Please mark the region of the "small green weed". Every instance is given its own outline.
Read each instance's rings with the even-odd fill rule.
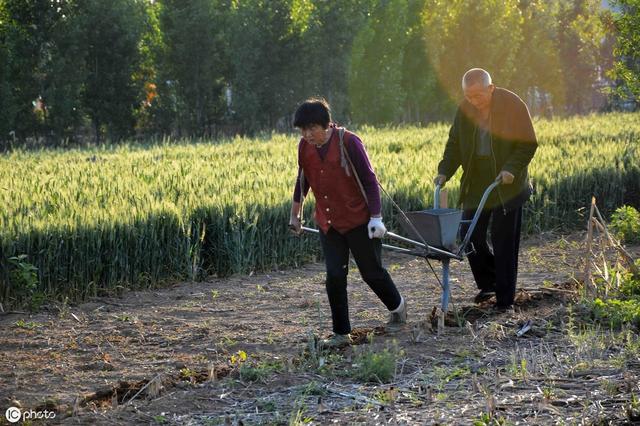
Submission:
[[[261,399],[256,402],[256,405],[259,411],[266,412],[272,412],[276,411],[277,407],[275,402],[272,400]]]
[[[633,275],[630,271],[622,275],[622,281],[619,289],[621,293],[625,298],[629,298],[640,297],[640,276]],[[636,267],[640,270],[640,258],[635,263]]]
[[[308,416],[306,412],[307,410],[306,405],[300,401],[296,401],[295,406],[294,404],[293,410],[289,418],[289,423],[288,421],[289,426],[296,426],[301,425],[308,424],[313,422],[313,417]]]
[[[314,380],[313,380],[303,387],[302,390],[303,394],[308,395],[324,396],[328,393],[325,387],[320,383]]]
[[[631,400],[624,408],[626,416],[629,421],[636,421],[640,419],[640,400],[635,393],[632,393]]]
[[[181,378],[186,380],[190,380],[196,377],[197,373],[196,371],[186,367],[181,369],[180,369],[179,373]]]
[[[22,318],[14,323],[16,327],[27,329],[32,329],[40,327],[44,326],[43,325],[43,324],[31,321],[27,322],[25,322]]]
[[[504,417],[500,416],[501,417],[496,417],[489,413],[483,413],[477,418],[473,420],[473,426],[504,426],[509,425],[507,421]]]
[[[163,415],[157,415],[153,417],[153,419],[154,421],[159,424],[164,424],[168,422],[167,418]]]
[[[611,227],[617,238],[626,243],[640,243],[640,212],[633,207],[625,205],[619,208],[612,214],[611,221]]]
[[[274,373],[278,372],[283,370],[283,366],[281,362],[276,361],[274,362],[262,362],[255,364],[243,363],[240,367],[239,372],[241,380],[252,381],[260,381]]]
[[[396,360],[399,353],[396,347],[392,350],[386,348],[379,352],[375,352],[369,349],[357,354],[354,361],[355,369],[352,374],[354,378],[364,382],[375,382],[379,381],[385,383],[390,381],[393,377],[395,373]]]
[[[38,268],[27,261],[28,256],[25,254],[8,258],[9,278],[10,282],[14,291],[13,295],[32,311],[37,311],[45,301],[46,297],[43,293],[37,290],[38,284]]]
[[[619,389],[617,384],[613,381],[607,379],[603,379],[600,383],[601,388],[605,391],[608,395],[613,396],[617,395],[619,393]]]
[[[398,396],[398,389],[392,387],[388,389],[381,389],[374,393],[373,398],[383,404],[391,404],[395,402]]]
[[[508,368],[508,373],[522,380],[526,380],[528,375],[527,364],[527,360],[523,358],[519,359],[513,358]]]

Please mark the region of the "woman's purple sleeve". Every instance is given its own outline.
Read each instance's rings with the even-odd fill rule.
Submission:
[[[300,180],[301,170],[302,170],[299,166],[296,181],[294,189],[293,201],[296,202],[300,202],[301,196],[300,198],[301,189]],[[306,197],[307,194],[309,190],[309,185],[307,180],[305,176],[303,184],[304,190],[304,196]]]
[[[380,193],[377,178],[370,162],[364,146],[359,138],[354,135],[346,145],[349,156],[360,179],[367,198],[369,210],[372,216],[380,215],[381,211],[381,206]]]
[[[300,179],[302,172],[302,168],[300,164],[300,156],[302,145],[305,141],[301,138],[298,144],[298,148],[297,152],[298,154],[298,171],[297,176],[294,187],[293,202],[301,202],[301,190]],[[306,197],[310,187],[308,181],[305,176],[303,184],[303,191],[304,189],[303,195]]]

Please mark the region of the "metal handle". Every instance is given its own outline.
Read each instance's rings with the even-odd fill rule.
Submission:
[[[434,194],[434,209],[436,209],[440,208],[440,196],[441,186],[440,184],[436,184]]]
[[[502,179],[499,175],[494,182],[490,184],[484,192],[482,197],[464,238],[458,250],[458,255],[462,255],[460,254],[463,253],[466,246],[469,242],[474,229],[481,214],[485,204],[490,194],[496,187],[502,183]]]
[[[412,244],[420,248],[427,250],[427,252],[432,253],[438,254],[449,258],[453,258],[461,260],[461,257],[457,254],[429,246],[424,244],[396,234],[391,232],[387,232],[384,236],[400,241]],[[417,254],[409,249],[394,246],[386,244],[382,244],[382,247],[386,249],[406,254],[415,255]],[[302,231],[306,232],[319,234],[320,230],[303,226],[301,227]]]
[[[382,244],[382,247],[386,249],[402,253],[409,254],[415,254],[410,250],[405,248],[397,247],[385,244]],[[311,228],[302,226],[304,227],[301,227],[302,231],[312,233],[318,234],[321,232],[317,229]]]
[[[460,258],[457,254],[453,253],[418,242],[391,232],[387,232],[385,235],[393,239],[415,245],[426,250],[430,253],[438,254],[446,257],[460,259]]]

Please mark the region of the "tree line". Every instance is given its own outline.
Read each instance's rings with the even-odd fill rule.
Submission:
[[[339,121],[378,125],[448,120],[460,96],[460,76],[471,66],[482,66],[492,73],[495,83],[521,94],[535,114],[550,115],[580,114],[638,99],[638,0],[616,0],[615,9],[603,8],[599,0],[183,0],[0,0],[0,140],[5,147],[31,141],[60,145],[70,142],[161,136],[209,137],[221,133],[249,133],[266,129],[289,130],[292,111],[299,102],[313,94],[328,98]]]

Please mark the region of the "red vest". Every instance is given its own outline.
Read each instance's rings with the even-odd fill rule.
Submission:
[[[351,169],[348,177],[341,163],[338,129],[334,128],[333,134],[328,142],[329,146],[326,157],[322,160],[316,147],[302,140],[300,145],[299,158],[306,179],[313,191],[316,201],[316,205],[314,217],[316,223],[326,235],[330,227],[343,234],[352,229],[368,222],[370,215],[366,202]],[[343,139],[345,146],[350,142],[352,133],[345,131]]]

